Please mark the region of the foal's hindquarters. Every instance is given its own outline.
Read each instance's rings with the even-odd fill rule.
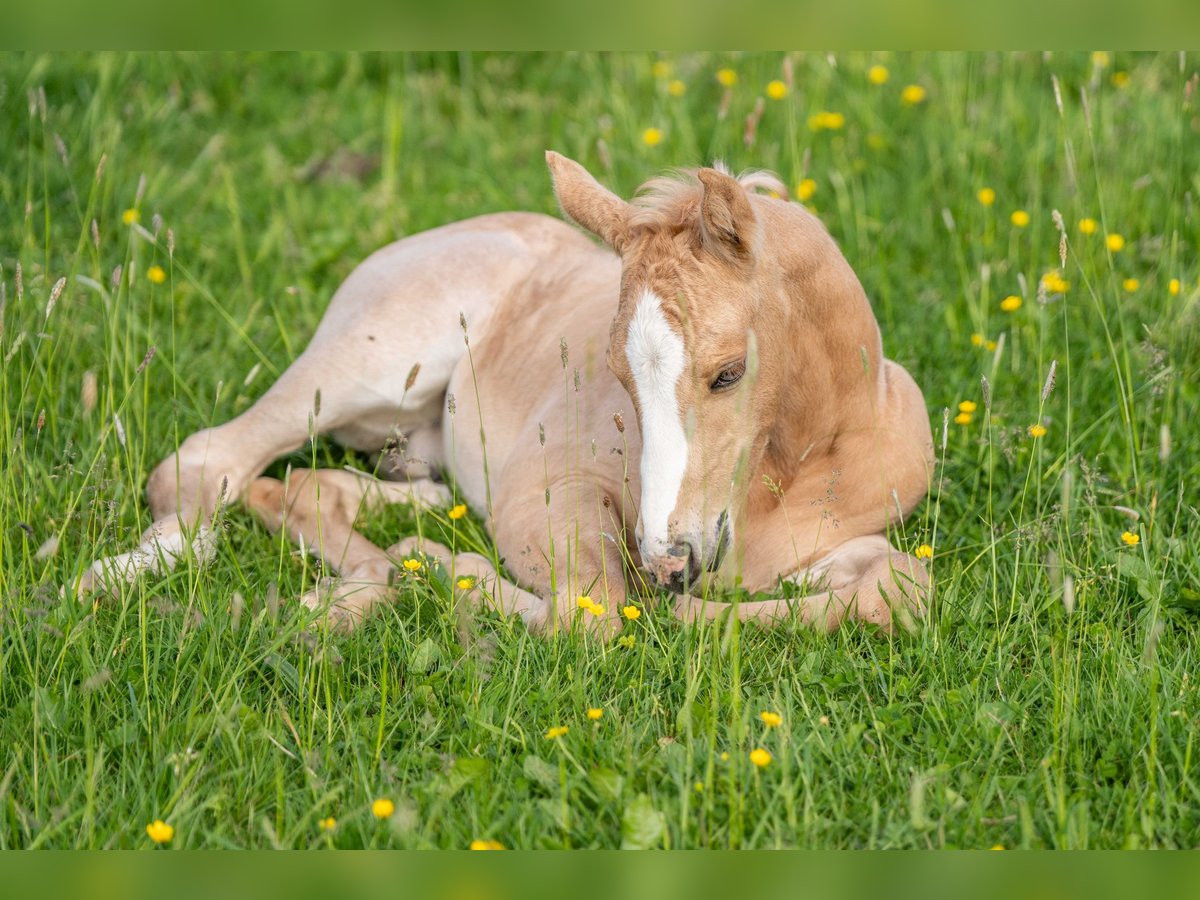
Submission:
[[[449,383],[465,352],[463,321],[471,335],[487,335],[495,312],[537,272],[546,277],[576,268],[579,258],[596,253],[590,241],[559,220],[538,214],[500,213],[456,223],[406,238],[378,251],[357,267],[337,291],[308,347],[249,410],[229,422],[194,433],[150,474],[147,492],[153,523],[133,551],[95,561],[76,584],[77,590],[110,589],[147,571],[169,570],[189,552],[203,563],[212,552],[211,519],[219,506],[243,499],[271,525],[284,525],[344,576],[334,601],[334,615],[357,621],[387,589],[387,556],[352,530],[359,510],[386,501],[445,502],[447,489],[425,479],[390,485],[342,471],[301,472],[286,484],[257,477],[271,461],[298,448],[317,434],[327,434],[354,449],[377,453],[397,433],[408,434],[433,453]]]

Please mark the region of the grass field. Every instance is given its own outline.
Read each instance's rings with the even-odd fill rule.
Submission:
[[[936,55],[792,54],[789,87],[782,55],[0,56],[0,747],[0,847],[153,847],[145,826],[160,818],[174,829],[168,847],[464,847],[483,839],[511,847],[1193,847],[1200,844],[1197,728],[1200,620],[1200,267],[1198,57],[1171,54]],[[145,476],[188,433],[242,411],[301,350],[337,283],[372,249],[405,234],[490,210],[555,210],[542,153],[549,146],[580,159],[623,195],[663,168],[713,160],[778,170],[830,227],[873,299],[887,354],[909,368],[924,389],[939,451],[932,492],[896,542],[933,548],[934,607],[916,635],[887,640],[858,625],[828,636],[798,628],[680,627],[662,607],[627,627],[633,646],[532,638],[520,623],[451,609],[428,584],[408,579],[395,604],[349,638],[311,628],[292,601],[321,573],[241,509],[227,511],[215,562],[140,582],[109,602],[75,604],[58,590],[95,557],[128,549],[146,526]],[[364,531],[385,547],[418,525],[403,508],[368,521]],[[321,441],[281,466],[366,464]],[[479,518],[454,526],[459,547],[485,543]],[[449,533],[442,509],[422,517],[429,533]],[[761,746],[774,758],[759,769],[748,755]]]

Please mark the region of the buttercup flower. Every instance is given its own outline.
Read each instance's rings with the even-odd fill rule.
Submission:
[[[135,224],[139,221],[140,217],[139,211],[135,208],[128,208],[122,214],[122,222],[126,225],[131,225]]]
[[[567,734],[569,730],[569,726],[556,726],[548,729],[544,737],[549,740],[556,740]]]
[[[985,349],[989,352],[996,350],[998,346],[996,341],[991,340],[987,340],[985,344]]]
[[[783,99],[788,93],[787,85],[783,81],[777,80],[773,80],[766,85],[766,93],[769,98],[775,100]]]
[[[660,129],[653,127],[644,129],[641,136],[644,144],[650,147],[658,146],[663,139],[663,133]]]
[[[1125,291],[1131,293],[1136,292],[1140,286],[1140,281],[1135,278],[1127,278],[1123,280],[1122,285]]]
[[[318,821],[318,825],[321,831],[327,832],[335,829],[337,823],[335,817],[329,816]]]
[[[637,607],[633,605],[627,605],[621,609],[623,616],[632,622],[641,616],[641,610]]]
[[[686,85],[682,80],[674,79],[669,82],[667,86],[667,91],[670,96],[675,97],[680,97],[684,95],[686,91]]]
[[[473,851],[501,851],[505,849],[501,843],[495,840],[489,839],[476,839],[471,842],[469,849]]]
[[[808,122],[809,129],[815,132],[825,130],[839,130],[845,125],[845,117],[843,113],[824,110],[809,117]]]
[[[870,67],[867,71],[867,78],[870,83],[877,86],[885,84],[889,78],[889,71],[885,66],[877,64]]]
[[[1180,280],[1176,278],[1172,278],[1168,284],[1168,293],[1172,296],[1176,296],[1180,293],[1181,285]]]
[[[1043,437],[1047,432],[1047,428],[1039,423],[1029,426],[1028,430],[1028,434],[1035,439]]]
[[[155,284],[161,284],[165,282],[166,278],[166,274],[163,268],[157,265],[152,265],[147,272],[147,276],[150,281]]]
[[[448,517],[452,520],[457,520],[463,518],[467,512],[467,506],[464,504],[457,504],[448,511]]]
[[[768,711],[762,711],[759,716],[760,720],[769,728],[774,728],[782,725],[782,716],[777,713]]]
[[[1108,66],[1110,62],[1109,54],[1106,51],[1098,50],[1092,52],[1091,56],[1092,64],[1099,68],[1104,68]]]
[[[1119,252],[1125,245],[1125,240],[1122,235],[1115,233],[1111,233],[1106,236],[1106,245],[1111,252]]]
[[[1020,308],[1022,304],[1022,298],[1016,295],[1009,295],[1002,300],[1000,304],[1001,311],[1009,312],[1013,312]]]
[[[805,202],[812,198],[817,189],[817,183],[812,178],[805,178],[796,185],[795,192],[796,196],[801,202]]]
[[[972,333],[970,337],[970,341],[972,345],[978,347],[983,346],[985,339],[984,335],[979,333]]]
[[[372,815],[379,820],[383,820],[392,816],[395,810],[395,806],[392,800],[385,798],[379,798],[374,800],[371,806]]]
[[[590,708],[586,711],[586,715],[589,720],[596,721],[602,718],[604,712],[602,708]]]
[[[664,60],[659,60],[652,64],[652,73],[654,77],[660,79],[665,78],[671,73],[671,64]]]
[[[932,558],[934,552],[932,546],[925,544],[920,544],[913,553],[919,559],[928,559]]]
[[[730,68],[722,68],[716,74],[716,78],[719,83],[726,87],[731,87],[737,84],[738,78],[736,71]]]
[[[1135,546],[1140,543],[1140,537],[1138,534],[1128,531],[1124,531],[1121,536],[1121,540],[1128,546]]]
[[[422,566],[422,562],[419,560],[414,558],[404,559],[402,564],[405,569],[410,572],[417,572]]]
[[[1119,89],[1125,87],[1129,80],[1129,74],[1124,71],[1115,71],[1109,80],[1114,87]]]
[[[1043,275],[1041,279],[1041,283],[1049,294],[1058,294],[1065,293],[1069,288],[1069,282],[1062,278],[1058,271],[1051,271]]]
[[[990,206],[994,203],[996,196],[994,189],[988,187],[984,187],[979,190],[976,195],[979,202],[985,206]]]
[[[475,578],[465,576],[457,579],[456,582],[456,587],[460,590],[466,591],[472,589],[475,585]]]
[[[146,834],[153,842],[160,845],[168,843],[173,839],[174,831],[174,827],[159,818],[146,826]]]
[[[977,404],[973,401],[965,400],[958,403],[958,408],[959,412],[972,413],[977,410]]]
[[[921,85],[910,84],[903,88],[901,95],[902,102],[910,106],[922,103],[926,97],[926,91]]]
[[[959,425],[967,425],[971,423],[973,419],[973,415],[968,412],[959,412],[954,418],[954,422]]]
[[[1095,219],[1089,218],[1082,218],[1078,224],[1078,228],[1081,233],[1085,235],[1090,235],[1095,233],[1098,229],[1098,223]]]
[[[1013,225],[1019,228],[1024,228],[1030,223],[1030,217],[1029,213],[1021,209],[1017,209],[1012,212],[1010,216],[1010,220]]]
[[[772,762],[773,758],[772,754],[768,751],[762,748],[756,748],[750,752],[749,757],[751,762],[757,767],[762,768],[768,765]]]

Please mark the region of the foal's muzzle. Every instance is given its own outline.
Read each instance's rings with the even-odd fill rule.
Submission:
[[[689,593],[705,571],[712,572],[718,569],[728,550],[731,538],[727,513],[722,512],[717,521],[712,540],[706,542],[708,553],[697,552],[696,544],[689,540],[679,540],[669,546],[663,554],[650,555],[643,552],[643,563],[654,579],[657,586],[678,593]]]

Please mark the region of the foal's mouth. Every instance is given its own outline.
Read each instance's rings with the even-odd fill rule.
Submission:
[[[728,513],[723,511],[718,518],[712,552],[704,561],[696,559],[695,548],[689,547],[689,561],[682,571],[673,573],[665,585],[660,585],[673,593],[680,594],[689,593],[705,575],[715,573],[720,567],[728,552],[732,538]]]

